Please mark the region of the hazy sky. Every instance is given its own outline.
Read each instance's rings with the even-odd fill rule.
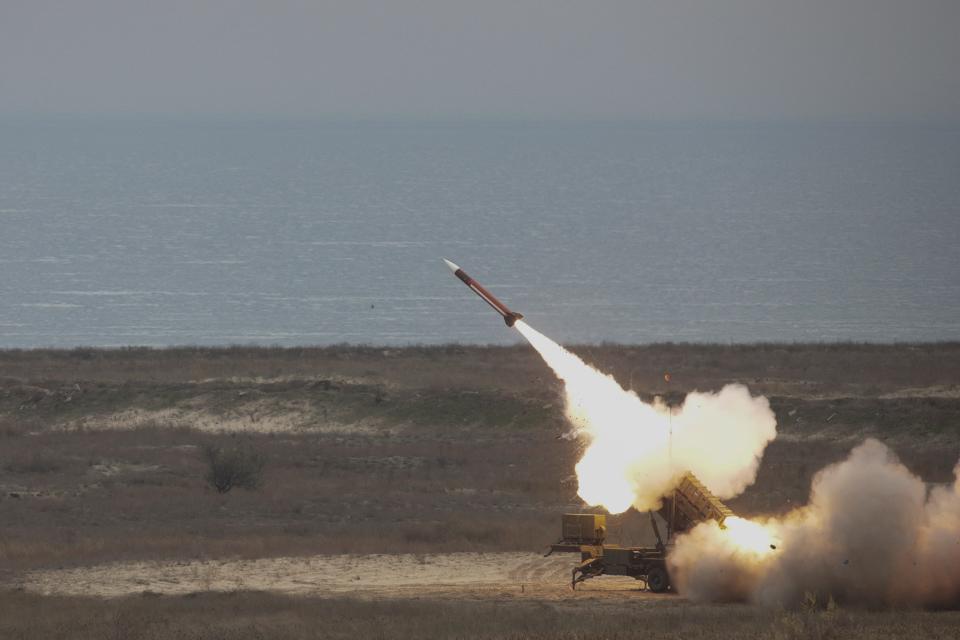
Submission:
[[[960,0],[668,0],[632,1],[430,0],[260,1],[0,0],[0,113],[116,113],[269,115],[478,116],[697,118],[959,119],[960,109]]]

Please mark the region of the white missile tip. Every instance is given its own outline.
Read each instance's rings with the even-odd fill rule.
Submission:
[[[451,271],[451,272],[456,273],[456,271],[460,270],[460,267],[454,263],[449,260],[445,259],[444,260],[444,261],[448,267]]]

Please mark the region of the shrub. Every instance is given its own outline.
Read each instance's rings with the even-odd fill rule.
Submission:
[[[259,488],[262,483],[262,474],[265,462],[263,455],[251,449],[237,446],[232,448],[226,449],[212,445],[205,445],[202,450],[207,464],[207,472],[205,478],[208,484],[222,494],[229,492],[232,488],[237,487],[252,490]]]
[[[62,467],[62,460],[51,456],[40,453],[35,453],[28,458],[22,457],[10,461],[6,466],[6,470],[14,473],[25,474],[44,474],[59,471]]]

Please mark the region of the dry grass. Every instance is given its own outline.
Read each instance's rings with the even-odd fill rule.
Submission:
[[[572,472],[580,445],[557,436],[565,431],[560,387],[538,357],[526,348],[449,347],[398,349],[339,347],[308,349],[168,349],[0,351],[0,583],[16,584],[17,574],[30,569],[129,560],[290,556],[318,554],[536,550],[555,539],[559,513],[580,508]],[[310,599],[251,592],[197,594],[186,597],[143,596],[109,600],[41,596],[0,590],[0,638],[551,638],[951,638],[960,626],[956,612],[774,611],[742,606],[698,606],[677,599],[595,598],[585,593],[547,600],[513,598],[507,601]],[[645,397],[664,393],[674,401],[692,388],[713,389],[737,380],[770,397],[784,437],[768,447],[756,484],[730,504],[743,515],[781,512],[805,501],[811,476],[869,433],[890,442],[911,469],[934,483],[950,480],[958,446],[960,343],[933,345],[676,345],[580,347],[576,351]],[[264,457],[262,488],[219,495],[205,483],[204,447],[243,448]],[[610,520],[611,539],[622,544],[649,543],[646,517],[631,512]],[[130,430],[101,430],[103,423]],[[234,431],[209,431],[220,423]],[[662,372],[673,374],[669,389]]]
[[[391,349],[334,347],[319,349],[166,349],[0,351],[0,572],[122,559],[246,557],[330,553],[537,550],[554,539],[558,513],[580,508],[572,472],[580,445],[556,437],[565,431],[559,385],[530,349],[465,347]],[[671,398],[692,387],[716,388],[731,380],[747,381],[755,392],[769,392],[784,438],[767,449],[757,484],[730,505],[744,515],[783,511],[805,500],[811,476],[826,463],[839,459],[867,433],[891,442],[910,468],[932,482],[949,481],[956,458],[960,397],[927,397],[916,389],[955,389],[960,378],[960,343],[937,345],[598,346],[580,348],[582,355],[647,396],[664,391],[663,370],[673,373]],[[206,486],[202,447],[248,447],[264,457],[263,488],[220,496]],[[173,424],[144,420],[135,430],[105,431],[84,427],[105,416],[128,416],[130,411],[170,411],[256,426],[290,416],[291,407],[298,408],[296,428],[274,433],[201,433],[187,419]],[[626,543],[635,542],[647,527],[625,518]]]
[[[555,440],[550,433],[505,440],[475,431],[385,437],[218,435],[151,429],[125,432],[50,433],[6,440],[0,452],[0,523],[0,566],[20,568],[135,558],[245,556],[359,552],[409,552],[512,549],[536,550],[554,537],[556,514],[573,503],[573,488],[567,480],[576,444]],[[210,443],[236,447],[237,440],[264,456],[263,488],[255,491],[236,490],[221,496],[205,484],[207,469],[201,450]],[[40,456],[46,473],[33,469],[33,456]]]
[[[112,600],[77,598],[47,598],[20,593],[0,593],[0,638],[67,638],[75,640],[90,638],[232,638],[236,639],[365,638],[447,638],[582,639],[593,638],[775,639],[954,638],[960,619],[957,612],[775,611],[742,606],[708,606],[658,601],[655,606],[618,603],[598,603],[583,599],[550,604],[539,602],[515,602],[509,603],[423,600],[367,601],[352,599],[308,599],[249,592],[172,597],[144,596]]]
[[[329,377],[363,379],[374,383],[397,381],[420,388],[511,389],[540,389],[553,378],[535,353],[526,345],[511,347],[447,346],[394,348],[350,346],[283,348],[258,347],[206,348],[202,347],[47,350],[0,350],[0,376],[25,381],[82,381],[112,383],[178,383],[211,379]],[[960,379],[960,342],[938,343],[871,344],[867,343],[690,345],[682,344],[572,346],[573,350],[591,363],[640,390],[663,390],[662,372],[671,371],[673,387],[682,390],[692,387],[709,388],[734,380],[772,386],[780,382],[800,382],[815,389],[871,388],[876,392],[899,388],[957,384]]]

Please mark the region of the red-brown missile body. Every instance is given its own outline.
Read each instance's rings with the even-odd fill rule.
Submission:
[[[517,320],[523,319],[523,315],[519,313],[513,312],[481,285],[464,272],[459,266],[448,260],[444,259],[444,261],[457,278],[459,279],[502,316],[505,322],[508,327],[513,327]]]

